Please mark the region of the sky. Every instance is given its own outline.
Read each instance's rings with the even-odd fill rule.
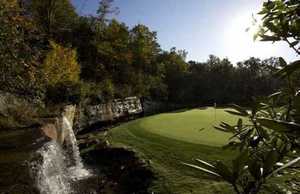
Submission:
[[[259,20],[259,16],[256,14],[262,6],[263,0],[115,0],[113,5],[119,8],[120,12],[116,17],[120,21],[126,23],[130,28],[137,24],[144,24],[157,33],[158,42],[164,50],[168,50],[173,47],[180,49],[185,49],[188,53],[187,60],[193,60],[201,62],[206,61],[211,53],[212,54],[222,58],[226,57],[234,63],[245,60],[252,56],[264,59],[272,56],[279,57],[283,57],[288,61],[292,61],[299,57],[284,42],[277,43],[253,41],[253,36],[256,31],[256,27],[252,25],[253,21],[253,16]],[[95,14],[100,0],[71,0],[76,8],[78,13],[82,15],[91,15]],[[250,27],[250,30],[245,30]]]

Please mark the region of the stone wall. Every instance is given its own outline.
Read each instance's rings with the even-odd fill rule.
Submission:
[[[115,121],[119,119],[120,118],[139,114],[143,112],[142,104],[141,103],[139,98],[135,97],[128,97],[124,99],[115,99],[109,102],[101,104],[95,105],[81,104],[77,111],[75,122],[76,122],[75,127],[76,131],[79,131],[96,123],[103,122]]]

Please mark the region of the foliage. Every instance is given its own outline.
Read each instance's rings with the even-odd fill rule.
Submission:
[[[34,92],[34,91],[39,84],[38,71],[37,64],[39,60],[39,54],[42,52],[39,46],[40,40],[39,41],[40,35],[35,26],[34,21],[24,15],[24,10],[19,5],[17,0],[0,1],[0,40],[1,44],[0,49],[0,68],[1,76],[0,80],[1,90],[17,93],[22,93],[28,95]]]
[[[144,99],[164,102],[166,104],[176,104],[181,107],[210,105],[215,102],[219,104],[225,104],[233,102],[248,105],[253,97],[263,96],[275,91],[283,82],[271,76],[280,67],[279,60],[274,58],[263,61],[253,58],[240,62],[236,67],[227,59],[221,59],[213,55],[204,63],[192,62],[186,62],[187,53],[183,50],[177,50],[173,48],[169,51],[162,50],[157,40],[157,34],[146,26],[141,24],[131,27],[112,18],[112,14],[118,13],[111,0],[100,1],[97,16],[78,16],[69,0],[60,1],[56,0],[20,0],[23,8],[19,8],[17,1],[10,0],[1,3],[5,8],[1,9],[1,29],[6,36],[1,36],[1,60],[7,63],[1,67],[3,72],[1,88],[8,89],[19,88],[15,90],[26,92],[31,91],[41,94],[45,90],[43,82],[46,78],[46,85],[56,85],[60,80],[69,82],[79,79],[83,82],[90,83],[97,86],[92,96],[106,100],[117,97],[138,96]],[[78,57],[79,68],[74,59]],[[290,79],[300,79],[295,76]],[[69,48],[76,48],[76,55],[74,50]],[[14,6],[8,6],[13,2]]]
[[[81,18],[79,26],[75,28],[78,36],[82,38],[82,42],[75,42],[76,46],[78,46],[79,60],[82,66],[82,78],[89,82],[105,82],[110,81],[115,89],[112,96],[123,97],[132,95],[143,96],[147,96],[159,85],[163,86],[161,78],[162,70],[159,63],[155,62],[160,50],[156,38],[156,33],[150,31],[150,29],[143,25],[137,25],[130,30],[124,23],[120,23],[114,19],[108,22],[99,24],[100,21],[96,18],[91,17],[89,18]],[[101,29],[92,27],[101,25]]]
[[[77,48],[78,54],[78,58],[82,70],[81,77],[84,81],[96,83],[100,84],[109,80],[114,88],[112,97],[124,97],[134,95],[153,100],[165,102],[171,104],[181,104],[184,106],[210,105],[215,102],[219,104],[225,104],[233,102],[248,105],[253,97],[262,96],[274,91],[279,87],[281,83],[278,79],[273,77],[272,72],[279,68],[279,63],[278,59],[273,58],[266,60],[261,60],[253,58],[240,62],[236,68],[228,59],[221,59],[215,56],[211,56],[206,63],[189,62],[185,62],[187,53],[183,50],[177,50],[173,48],[169,51],[162,51],[157,41],[156,32],[152,32],[146,25],[137,25],[130,29],[126,24],[120,22],[115,19],[108,19],[106,14],[105,21],[100,20],[102,12],[99,12],[97,16],[81,17],[73,29],[73,33],[76,37],[72,44]],[[111,14],[114,9],[110,0],[108,4],[98,10],[109,10],[107,14]]]
[[[33,106],[30,102],[12,95],[8,97],[9,98],[5,101],[6,105],[6,106],[1,108],[0,117],[0,130],[8,130],[15,129],[23,127],[27,127],[36,124],[38,121],[38,110],[37,106]]]
[[[118,9],[117,7],[113,7],[113,5],[112,5],[114,0],[103,0],[99,2],[99,6],[97,11],[98,17],[97,16],[98,21],[102,22],[100,23],[104,23],[108,21],[109,21],[107,17],[111,14],[117,14],[119,10]]]
[[[300,161],[299,153],[300,105],[299,85],[291,78],[300,68],[299,60],[288,64],[281,58],[279,58],[281,68],[274,74],[280,78],[286,80],[286,84],[280,91],[273,94],[264,99],[257,99],[252,105],[250,110],[236,105],[234,105],[235,111],[227,111],[232,114],[249,118],[249,124],[244,124],[242,118],[238,120],[237,124],[233,126],[224,122],[216,129],[226,132],[234,133],[227,148],[239,148],[240,153],[236,159],[232,161],[231,167],[217,160],[214,165],[198,159],[198,165],[183,163],[186,165],[225,180],[232,185],[236,193],[247,194],[257,194],[261,189],[262,185],[275,175],[283,170],[292,171],[288,168]],[[259,13],[265,15],[263,19],[263,27],[259,33],[263,41],[278,41],[283,40],[289,43],[292,48],[299,54],[299,50],[295,47],[298,43],[298,35],[299,11],[300,5],[298,1],[289,0],[287,1],[276,0],[263,3],[263,10]],[[294,38],[296,42],[291,43],[288,38]],[[271,33],[271,36],[265,33]]]
[[[263,16],[263,23],[260,30],[257,35],[257,36],[261,37],[262,41],[278,41],[282,40],[288,43],[291,48],[300,55],[299,43],[300,39],[300,18],[299,20],[300,12],[300,2],[296,0],[268,0],[270,1],[264,2],[262,10],[258,13]]]
[[[77,55],[75,50],[69,48],[65,48],[62,46],[54,42],[50,42],[51,48],[51,49],[48,53],[44,61],[43,67],[42,69],[43,77],[44,75],[46,81],[46,85],[53,86],[60,83],[67,82],[71,82],[75,83],[79,81],[80,70],[80,66],[77,62]]]
[[[240,62],[239,61],[235,67],[228,59],[221,59],[215,56],[210,56],[208,60],[205,62],[200,63],[192,61],[188,62],[188,70],[176,84],[174,88],[181,91],[176,94],[184,93],[181,97],[183,102],[196,106],[211,105],[216,102],[219,105],[225,105],[233,102],[247,106],[251,104],[252,98],[267,95],[270,93],[274,92],[282,85],[282,81],[272,74],[280,67],[279,58],[270,58],[265,60],[261,60],[257,58],[250,58],[244,61]],[[174,93],[173,98],[177,98]]]
[[[176,48],[172,48],[169,52],[164,52],[159,55],[158,60],[158,61],[163,68],[164,69],[162,78],[167,88],[167,97],[168,101],[174,102],[178,99],[185,100],[183,97],[184,93],[187,90],[180,90],[184,84],[184,77],[186,74],[188,67],[188,65],[185,61],[185,56],[181,55],[180,51],[177,51]]]
[[[218,161],[214,164],[209,164],[201,160],[197,160],[201,166],[190,164],[184,164],[218,177],[221,177],[232,185],[237,193],[241,193],[245,194],[252,193],[258,193],[265,182],[275,174],[293,165],[300,160],[298,154],[293,154],[299,152],[299,116],[300,108],[298,102],[300,99],[298,93],[294,93],[294,89],[289,85],[285,92],[279,92],[269,96],[264,102],[258,101],[252,105],[250,110],[234,105],[235,111],[227,111],[231,114],[249,118],[251,124],[243,123],[243,119],[239,119],[236,125],[231,125],[224,122],[216,129],[234,134],[231,139],[232,140],[225,148],[239,148],[240,152],[239,156],[232,162],[232,166],[227,166],[223,163]],[[278,75],[287,76],[296,70],[291,63],[277,73]]]
[[[27,1],[25,0],[25,7],[41,29],[47,36],[49,38],[54,39],[59,42],[66,42],[69,38],[72,27],[77,19],[77,15],[73,6],[69,0],[42,0],[44,1],[36,0],[31,0]]]
[[[49,105],[53,104],[55,105],[59,104],[64,103],[78,104],[80,101],[82,96],[80,84],[68,81],[64,81],[66,82],[59,82],[53,85],[48,85],[46,92],[46,103]]]
[[[99,168],[109,179],[119,184],[116,188],[117,193],[124,194],[130,194],[134,193],[141,194],[145,194],[150,193],[148,190],[152,183],[155,179],[155,175],[150,167],[144,161],[139,159],[134,151],[129,151],[123,148],[113,148],[101,149],[97,148],[84,155],[88,159],[88,163]]]
[[[41,67],[42,76],[45,81],[46,95],[46,101],[54,103],[67,103],[65,102],[77,103],[81,100],[81,86],[79,81],[80,77],[80,66],[77,62],[77,54],[75,50],[70,48],[66,48],[52,41],[50,42],[51,48],[44,60],[42,68]]]

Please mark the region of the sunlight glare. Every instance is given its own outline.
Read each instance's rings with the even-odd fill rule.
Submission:
[[[235,60],[250,58],[248,57],[252,56],[264,58],[271,56],[273,52],[274,53],[276,48],[269,42],[261,42],[258,40],[254,40],[254,36],[258,29],[258,23],[254,24],[254,19],[251,13],[244,13],[236,15],[238,16],[234,18],[226,25],[227,27],[224,33],[224,41],[225,49],[229,52],[227,57],[237,59]],[[254,17],[257,19],[257,16]]]

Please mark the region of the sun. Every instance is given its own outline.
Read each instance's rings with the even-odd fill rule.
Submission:
[[[224,46],[230,58],[241,59],[246,59],[252,56],[265,58],[271,56],[274,51],[274,47],[270,43],[260,42],[258,40],[254,40],[254,35],[258,30],[259,24],[259,20],[257,16],[253,16],[253,13],[248,13],[242,12],[238,14],[237,13],[236,17],[232,18],[225,27],[224,32]]]

